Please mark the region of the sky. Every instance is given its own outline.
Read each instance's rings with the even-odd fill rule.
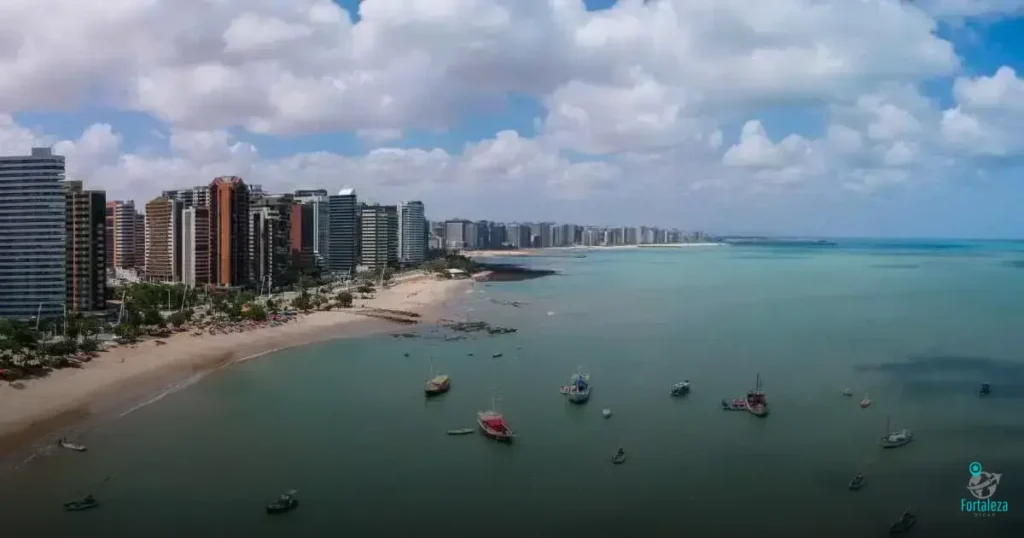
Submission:
[[[133,199],[142,204],[166,189],[206,184],[217,175],[238,175],[270,192],[354,187],[363,201],[384,203],[422,199],[430,219],[544,220],[599,225],[649,225],[715,232],[826,236],[1024,238],[1024,0],[155,0],[5,0],[0,37],[0,155],[27,154],[32,146],[50,146],[67,157],[68,177],[107,191],[108,199]]]

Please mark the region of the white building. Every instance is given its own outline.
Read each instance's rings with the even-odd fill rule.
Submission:
[[[401,263],[407,265],[416,265],[421,263],[425,260],[426,252],[427,223],[425,217],[424,203],[418,201],[401,202],[398,208],[398,258]]]
[[[361,212],[361,263],[374,271],[393,265],[398,262],[398,214],[396,206],[366,205]]]

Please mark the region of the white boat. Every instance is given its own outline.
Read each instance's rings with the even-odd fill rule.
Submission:
[[[861,408],[866,408],[871,405],[871,401],[869,397],[867,395],[861,400],[860,405]]]
[[[466,435],[474,433],[475,429],[471,428],[464,428],[460,429],[447,430],[447,435]]]
[[[603,409],[602,412],[603,417],[606,418],[610,418],[612,415],[612,411],[609,409]]]
[[[905,428],[899,431],[892,431],[890,428],[890,422],[888,416],[886,429],[887,435],[881,438],[881,444],[883,448],[895,448],[903,446],[913,441],[914,435],[911,431]]]
[[[848,397],[853,395],[851,394],[853,394],[851,389],[847,388],[843,390],[843,395]]]
[[[567,395],[570,402],[575,403],[583,403],[588,400],[591,392],[591,388],[589,382],[590,375],[578,372],[571,377],[570,382],[570,389]]]
[[[58,441],[58,445],[62,447],[67,449],[76,451],[83,452],[87,450],[86,446],[73,443],[67,441],[66,438],[62,438]]]
[[[690,391],[690,384],[689,380],[684,380],[683,382],[674,384],[671,388],[671,396],[680,396],[687,395]]]

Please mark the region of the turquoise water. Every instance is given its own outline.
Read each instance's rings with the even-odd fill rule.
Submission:
[[[729,536],[755,532],[768,536],[879,537],[908,505],[919,515],[915,536],[1021,536],[1024,513],[1024,245],[1009,243],[922,244],[857,241],[836,248],[728,247],[590,253],[586,258],[536,258],[524,263],[559,269],[561,275],[516,283],[479,284],[457,304],[461,316],[519,329],[516,334],[445,341],[427,327],[417,339],[378,337],[327,342],[243,363],[121,418],[82,433],[89,453],[53,452],[4,477],[0,487],[0,515],[7,528],[31,529],[24,537],[76,533],[91,536],[554,536],[586,531],[591,536]],[[971,460],[1004,475],[995,498],[1008,501],[1011,511],[989,519],[960,513]],[[474,425],[475,411],[489,407],[492,395],[520,438],[510,447],[477,436],[447,437],[444,430]],[[760,372],[773,412],[766,420],[718,410],[718,401],[750,389]],[[579,366],[592,374],[593,397],[585,406],[569,406],[557,390]],[[451,393],[427,402],[421,393],[431,358],[453,379]],[[298,489],[302,507],[288,516],[267,518],[261,505],[289,487]],[[883,452],[877,444],[887,418],[918,435],[908,447]],[[63,513],[59,503],[92,492],[105,506],[87,513]],[[668,386],[685,378],[694,383],[691,396],[673,400]],[[865,489],[851,494],[845,485],[859,469],[868,475]],[[609,459],[620,444],[629,454],[625,465],[612,466]],[[990,398],[976,396],[981,381],[993,384]],[[864,411],[856,403],[867,393],[874,404]],[[606,406],[615,412],[607,421],[599,413]],[[523,300],[520,308],[497,303]]]

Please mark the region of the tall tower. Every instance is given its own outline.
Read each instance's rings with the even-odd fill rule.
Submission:
[[[251,284],[248,250],[249,244],[249,189],[240,177],[216,177],[210,185],[210,242],[210,259],[211,283],[222,286],[241,286]]]
[[[356,249],[359,217],[357,210],[357,196],[354,189],[347,188],[341,190],[338,194],[329,196],[328,257],[327,267],[329,272],[346,274],[352,272],[357,264],[357,253]]]
[[[398,258],[401,263],[407,265],[418,265],[424,261],[426,254],[426,223],[424,205],[419,201],[402,202],[398,209]]]
[[[65,185],[66,245],[66,307],[68,312],[90,312],[104,309],[106,305],[106,240],[108,235],[106,228],[106,197],[104,191],[94,190],[84,190],[81,181],[67,181]]]

